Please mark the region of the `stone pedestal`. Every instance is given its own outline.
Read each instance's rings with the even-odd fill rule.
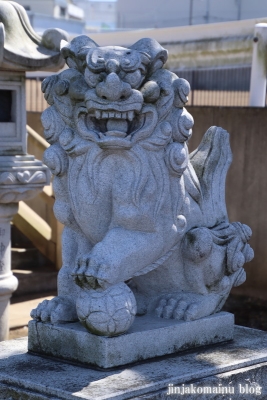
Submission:
[[[265,399],[267,395],[267,333],[260,331],[242,327],[235,327],[234,341],[224,344],[218,344],[192,351],[164,357],[130,366],[117,368],[107,371],[102,371],[77,365],[73,365],[61,361],[33,355],[27,353],[27,338],[19,339],[0,343],[0,386],[1,400],[20,398],[31,400],[75,400],[81,399],[92,400],[105,400],[144,399],[149,400],[180,399],[179,394],[167,396],[167,392],[174,393],[176,387],[181,389],[188,387],[191,392],[182,397],[188,399],[230,399],[237,400]],[[202,395],[204,389],[209,387],[218,391]],[[223,387],[229,391],[222,394]],[[66,346],[71,346],[70,342],[66,340]]]
[[[168,320],[151,315],[137,317],[128,332],[123,335],[111,338],[91,334],[79,323],[57,324],[45,323],[34,321],[29,321],[29,337],[28,350],[33,353],[55,357],[65,360],[105,368],[111,368],[182,351],[206,345],[228,341],[233,339],[234,318],[232,314],[222,312],[196,321],[186,321]],[[71,342],[71,347],[65,344]]]

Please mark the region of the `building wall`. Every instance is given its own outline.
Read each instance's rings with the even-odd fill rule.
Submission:
[[[127,29],[155,28],[181,26],[183,25],[212,23],[243,19],[257,18],[267,16],[267,1],[263,0],[186,0],[122,0],[117,0],[118,14],[118,28]],[[192,3],[192,8],[189,7]],[[190,15],[190,8],[192,11]]]
[[[46,29],[51,28],[58,28],[64,30],[72,37],[83,34],[84,30],[84,23],[83,21],[61,18],[57,18],[42,14],[32,13],[28,15],[33,28],[37,33],[42,34]]]
[[[187,107],[188,111],[193,115],[195,123],[192,137],[189,142],[190,151],[196,149],[205,133],[210,126],[221,126],[230,133],[230,140],[233,157],[233,161],[228,174],[226,186],[226,201],[230,222],[239,221],[250,226],[253,233],[250,243],[255,253],[255,259],[245,265],[247,280],[244,284],[233,290],[237,294],[246,295],[261,298],[267,301],[267,248],[266,244],[267,232],[267,181],[266,177],[267,165],[267,159],[266,155],[267,143],[266,127],[267,121],[267,108],[239,107]]]
[[[75,5],[76,5],[84,10],[85,17],[86,23],[86,28],[89,30],[114,29],[116,28],[117,16],[116,12],[117,12],[117,1],[101,1],[79,0],[75,0]]]
[[[46,29],[53,28],[57,28],[65,30],[70,36],[75,36],[83,33],[85,24],[83,11],[69,2],[68,0],[16,0],[16,2],[23,6],[26,10],[32,26],[37,33],[42,34]]]
[[[255,24],[260,23],[267,23],[267,18],[254,19],[188,26],[175,27],[169,28],[149,29],[126,31],[118,31],[106,33],[94,33],[89,36],[100,45],[105,46],[109,45],[130,46],[139,40],[144,37],[149,37],[158,41],[162,46],[168,50],[169,56],[166,66],[171,70],[175,70],[183,68],[189,69],[208,67],[243,65],[251,64],[252,56],[252,50]]]
[[[16,2],[23,6],[26,10],[35,13],[39,13],[47,15],[54,16],[55,0],[16,0]]]
[[[239,221],[250,226],[253,233],[250,243],[255,253],[255,259],[245,265],[247,276],[247,282],[232,291],[237,294],[251,296],[267,300],[267,248],[266,244],[267,232],[267,181],[266,177],[267,165],[267,159],[266,155],[267,143],[266,127],[267,123],[267,108],[239,107],[186,107],[194,118],[195,123],[192,137],[189,142],[189,148],[190,152],[196,149],[205,133],[210,126],[221,126],[230,133],[230,140],[233,157],[233,161],[228,173],[226,185],[226,201],[230,222]],[[40,113],[33,113],[27,112],[27,123],[40,134],[43,130],[40,120]]]

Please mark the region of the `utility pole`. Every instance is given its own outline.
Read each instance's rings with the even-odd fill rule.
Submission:
[[[241,0],[237,0],[237,20],[240,20],[241,18],[241,6],[242,2]]]
[[[204,18],[205,18],[207,24],[209,23],[210,15],[210,0],[206,0],[206,14]]]
[[[189,15],[189,25],[192,25],[193,13],[193,0],[190,0]]]
[[[267,23],[260,23],[255,25],[254,37],[253,42],[253,48],[252,67],[251,71],[250,92],[249,106],[254,107],[265,107],[267,79],[266,80],[267,60],[266,54],[267,44]]]

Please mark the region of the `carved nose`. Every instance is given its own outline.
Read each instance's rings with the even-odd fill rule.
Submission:
[[[116,72],[117,74],[118,70],[119,72],[120,66],[118,61],[114,59],[110,59],[106,64],[106,71],[109,73]]]
[[[119,76],[114,72],[110,72],[112,73],[108,74],[105,81],[100,83],[96,86],[96,93],[100,98],[112,101],[124,100],[130,96],[132,91],[131,86],[127,83],[120,80]]]

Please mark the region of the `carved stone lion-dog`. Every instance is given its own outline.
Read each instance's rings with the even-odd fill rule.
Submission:
[[[50,301],[45,301],[32,311],[32,317],[40,321],[65,322],[79,320],[92,332],[101,335],[113,336],[125,332],[133,322],[135,314],[152,313],[158,317],[193,320],[213,314],[221,309],[232,287],[242,284],[245,279],[244,263],[253,259],[253,251],[247,243],[251,235],[250,227],[239,223],[229,223],[225,203],[225,178],[231,159],[228,133],[221,128],[211,127],[206,133],[198,149],[189,155],[187,142],[192,133],[193,117],[184,109],[190,90],[189,83],[164,68],[168,52],[152,39],[142,39],[130,47],[100,47],[87,36],[81,36],[62,44],[61,52],[69,68],[44,80],[41,88],[50,107],[42,115],[46,139],[51,145],[45,152],[44,160],[54,175],[53,185],[56,199],[54,210],[57,219],[65,225],[62,239],[63,263],[58,280],[58,296]]]

